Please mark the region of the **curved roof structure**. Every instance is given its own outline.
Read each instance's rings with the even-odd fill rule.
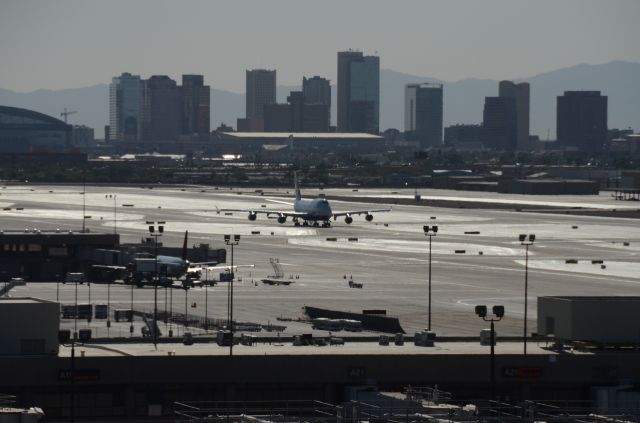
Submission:
[[[54,128],[64,130],[69,130],[69,125],[62,121],[45,114],[30,110],[21,108],[6,106],[0,106],[0,127],[4,127],[11,126],[11,127],[28,125],[31,126],[46,126],[49,128]]]

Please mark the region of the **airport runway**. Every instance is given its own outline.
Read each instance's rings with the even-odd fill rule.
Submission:
[[[495,327],[500,335],[522,335],[524,311],[524,247],[518,242],[518,233],[536,233],[536,240],[529,250],[529,332],[536,332],[536,297],[550,295],[640,295],[640,225],[633,219],[519,212],[509,210],[440,208],[425,206],[393,205],[393,212],[376,214],[372,223],[356,216],[351,226],[338,219],[330,229],[294,227],[289,220],[284,226],[263,216],[250,223],[245,213],[216,213],[216,208],[286,210],[294,190],[216,189],[209,187],[163,188],[90,187],[85,195],[86,225],[91,232],[112,232],[114,228],[114,200],[105,195],[116,194],[116,229],[121,235],[121,242],[137,242],[148,235],[145,220],[166,220],[165,233],[161,240],[165,245],[180,246],[185,229],[189,231],[190,244],[209,243],[212,248],[223,248],[223,234],[242,234],[240,245],[235,248],[234,264],[255,264],[255,269],[239,269],[234,298],[234,315],[238,321],[276,324],[279,317],[298,318],[304,305],[359,312],[363,309],[386,309],[388,315],[398,316],[405,331],[410,334],[427,326],[428,242],[421,226],[437,224],[440,229],[432,244],[432,329],[439,335],[475,335],[487,325],[474,314],[475,304],[504,304],[507,315]],[[27,228],[81,230],[83,211],[82,187],[27,184],[0,189],[0,230]],[[606,196],[524,196],[421,190],[423,204],[436,197],[457,197],[479,201],[521,201],[525,204],[551,202],[565,208],[580,206],[638,208],[634,203],[616,202]],[[359,196],[361,203],[331,201],[334,211],[380,208],[381,204],[367,204],[367,197],[388,198],[391,206],[397,198],[413,195],[413,190],[327,190],[326,196]],[[74,302],[72,287],[38,283],[11,290],[11,296],[33,296],[55,300],[57,287],[62,302]],[[208,317],[226,317],[226,285],[222,283],[206,291]],[[289,286],[267,286],[257,281],[273,273],[268,258],[278,258],[287,277],[295,281]],[[205,289],[197,288],[188,292],[189,313],[205,315]],[[113,285],[110,297],[112,307],[129,308],[130,288]],[[135,307],[153,309],[153,289],[135,289]],[[107,287],[92,283],[92,303],[106,303]],[[184,313],[184,290],[173,290],[173,310]],[[309,326],[303,323],[285,322],[289,333],[309,332]],[[362,289],[348,288],[348,278],[364,284]],[[321,191],[303,189],[306,198]],[[160,309],[164,310],[164,292],[160,292]],[[83,300],[87,298],[88,288],[81,286]],[[590,260],[604,260],[604,268]],[[578,264],[567,264],[566,259],[577,259]]]

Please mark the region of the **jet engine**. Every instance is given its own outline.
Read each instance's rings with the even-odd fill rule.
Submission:
[[[251,221],[255,221],[257,217],[257,213],[253,212],[249,212],[248,217],[249,220]]]
[[[368,213],[365,217],[366,221],[370,221],[369,222],[373,220],[373,215]]]
[[[281,215],[282,216],[279,216],[277,220],[279,222],[277,223],[283,224],[285,223],[287,218],[286,217]]]
[[[346,216],[345,219],[345,223],[347,224],[351,224],[353,222],[353,218],[350,216]]]

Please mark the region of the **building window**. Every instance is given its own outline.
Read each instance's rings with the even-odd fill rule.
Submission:
[[[42,246],[39,244],[28,244],[27,247],[27,251],[32,252],[38,252],[42,251]]]

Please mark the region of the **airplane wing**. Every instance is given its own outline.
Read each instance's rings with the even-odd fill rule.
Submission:
[[[307,213],[290,211],[273,210],[253,209],[220,209],[220,211],[225,212],[239,212],[248,213],[254,216],[258,214],[263,214],[269,216],[274,215],[280,217],[280,216],[287,217],[303,217],[307,216]]]
[[[95,264],[91,265],[92,270],[93,269],[105,270],[113,270],[111,271],[120,270],[126,270],[126,266],[110,265],[104,265]]]
[[[361,214],[369,215],[372,213],[389,212],[393,209],[389,208],[387,209],[376,209],[362,210],[352,211],[334,212],[333,215],[334,219],[338,218],[339,217],[344,216],[363,215]]]
[[[220,271],[231,271],[231,265],[223,265],[209,266],[198,264],[193,264],[193,262],[190,266],[190,271],[194,271],[206,269],[208,271],[213,271],[211,272]],[[253,268],[256,266],[252,264],[250,265],[235,265],[233,266],[236,271],[239,268]]]

